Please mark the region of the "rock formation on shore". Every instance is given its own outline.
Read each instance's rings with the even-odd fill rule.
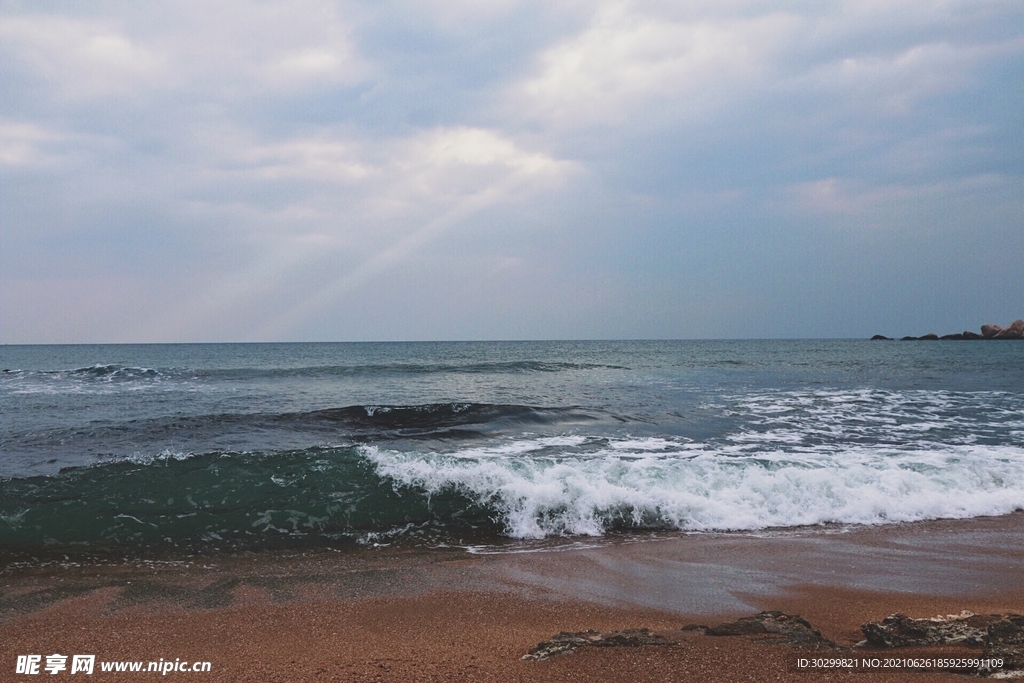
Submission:
[[[678,642],[667,638],[662,634],[644,628],[605,632],[590,630],[579,632],[562,632],[539,644],[521,659],[526,660],[543,660],[559,654],[570,653],[581,647],[634,647],[645,645],[677,646]]]
[[[521,658],[525,660],[544,660],[556,655],[567,654],[584,647],[680,646],[686,632],[709,636],[740,636],[757,639],[768,644],[779,644],[805,651],[831,651],[835,653],[869,653],[874,650],[947,646],[966,648],[959,653],[943,654],[932,660],[918,649],[912,658],[921,663],[910,668],[916,670],[944,671],[998,678],[1024,678],[1024,616],[1016,614],[977,615],[966,610],[958,614],[915,619],[899,613],[893,614],[880,621],[864,623],[860,628],[866,639],[852,646],[839,644],[825,637],[804,618],[779,611],[764,611],[752,616],[711,627],[701,624],[690,624],[672,631],[652,631],[646,628],[604,632],[590,630],[579,632],[562,632],[540,643]],[[837,664],[837,671],[849,665]]]
[[[900,337],[901,341],[963,340],[988,340],[1011,339],[1024,339],[1024,320],[1018,319],[1005,328],[998,325],[989,323],[981,326],[981,333],[967,331],[939,336],[931,333],[919,337],[909,336]],[[878,334],[871,337],[871,341],[891,341],[893,338]]]
[[[960,644],[984,647],[981,659],[986,662],[977,673],[983,676],[992,676],[1002,678],[1024,678],[1024,616],[1016,614],[975,615],[967,610],[958,615],[941,616],[925,619],[912,619],[900,613],[891,615],[880,622],[872,622],[862,625],[861,629],[867,639],[859,645],[880,648],[893,648],[949,644]],[[991,666],[992,661],[998,662],[997,666]]]

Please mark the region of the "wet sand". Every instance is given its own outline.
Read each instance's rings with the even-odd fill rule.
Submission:
[[[861,640],[859,625],[900,611],[917,618],[970,610],[977,613],[1024,613],[1024,514],[1004,517],[855,529],[814,529],[758,534],[681,535],[532,548],[531,552],[472,554],[453,549],[427,551],[382,549],[334,553],[246,555],[184,562],[141,562],[117,565],[9,566],[0,573],[0,681],[33,680],[14,673],[17,654],[96,654],[97,661],[178,659],[211,662],[210,673],[170,672],[166,680],[223,681],[664,681],[969,680],[962,675],[933,672],[801,672],[792,668],[793,649],[756,638],[703,636],[699,631],[679,632],[686,623],[715,624],[770,608],[801,615],[841,646]],[[541,662],[520,659],[539,642],[561,631],[612,630],[644,627],[673,634],[678,645],[582,649]],[[155,680],[156,673],[97,673],[85,680]]]

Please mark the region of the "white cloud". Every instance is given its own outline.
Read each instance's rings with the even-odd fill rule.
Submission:
[[[61,136],[32,123],[9,122],[0,120],[0,166],[15,167],[35,167],[48,165],[53,162],[54,158],[45,148],[52,144],[61,140]]]
[[[271,143],[243,143],[244,136],[235,135],[230,145],[219,147],[219,165],[205,173],[203,183],[242,183],[272,190],[275,184],[301,180],[305,189],[288,209],[264,211],[233,199],[228,207],[202,203],[192,205],[195,210],[208,214],[226,209],[251,223],[261,256],[242,271],[223,273],[202,289],[207,293],[200,302],[190,300],[186,306],[167,306],[147,328],[147,336],[177,338],[183,332],[197,334],[233,310],[252,307],[282,291],[301,274],[315,273],[316,287],[302,292],[274,315],[265,317],[253,334],[258,338],[279,338],[355,290],[397,268],[464,221],[489,208],[526,201],[539,192],[555,191],[580,170],[577,165],[524,146],[496,131],[471,127],[439,127],[376,143],[347,138],[343,132],[326,130],[317,135]]]
[[[51,174],[65,172],[90,164],[118,149],[117,140],[105,136],[83,134],[65,131],[58,127],[27,121],[0,118],[0,169],[10,173],[36,173],[43,171]]]
[[[209,138],[213,153],[203,179],[209,181],[270,184],[292,180],[308,183],[302,196],[311,201],[329,203],[339,200],[345,204],[344,224],[357,215],[363,218],[398,220],[420,219],[436,211],[442,211],[469,198],[497,192],[500,187],[513,194],[532,187],[556,187],[579,168],[576,164],[522,146],[497,130],[464,126],[426,129],[409,136],[370,141],[343,130],[324,129],[316,134],[270,142],[255,141],[240,133],[221,133]],[[509,199],[504,194],[494,197],[494,202]]]
[[[307,322],[357,301],[369,312],[386,300],[374,295],[384,280],[410,308],[470,286],[478,273],[506,272],[507,278],[477,298],[494,297],[496,312],[543,306],[548,289],[597,291],[591,310],[605,310],[601,329],[627,331],[637,310],[667,310],[700,288],[683,285],[689,269],[751,273],[741,292],[773,288],[768,260],[785,261],[808,228],[871,226],[911,235],[921,224],[970,225],[980,245],[1009,244],[990,237],[1019,222],[1019,116],[1023,13],[1017,0],[843,0],[814,4],[798,0],[565,0],[439,0],[393,5],[345,0],[283,0],[279,2],[168,0],[162,3],[46,3],[48,15],[28,2],[0,12],[0,173],[18,183],[4,208],[5,263],[58,276],[74,269],[99,297],[119,297],[118,286],[100,280],[145,272],[145,297],[130,300],[134,339],[200,339],[229,320],[234,338],[287,338],[296,330],[341,329]],[[32,285],[22,286],[21,329],[31,327],[29,310],[47,310],[44,285],[32,306]],[[507,290],[516,273],[544,280],[518,301]],[[586,280],[623,282],[617,293],[595,290]],[[753,238],[769,224],[774,238],[755,250]],[[397,330],[405,323],[385,311],[379,317]],[[38,326],[53,339],[60,322]],[[927,244],[906,258],[926,259]],[[857,240],[855,229],[829,234]],[[545,333],[540,321],[523,335]]]
[[[162,4],[155,11],[160,28],[153,29],[153,18],[137,7],[128,7],[115,19],[86,19],[50,14],[30,14],[0,17],[0,51],[29,66],[36,75],[57,86],[60,95],[74,100],[168,89],[213,94],[216,99],[230,98],[244,92],[287,94],[307,87],[355,84],[367,76],[370,67],[357,54],[351,39],[351,23],[341,16],[334,2],[253,4],[241,2],[205,3],[180,0]]]
[[[263,180],[298,179],[321,183],[326,182],[345,184],[364,178],[374,172],[373,168],[365,164],[360,158],[359,145],[327,135],[318,137],[303,138],[257,145],[243,151],[238,161],[246,165],[255,178]]]
[[[398,200],[409,206],[456,202],[505,188],[493,201],[507,200],[505,193],[521,192],[528,188],[555,187],[578,168],[574,163],[555,159],[546,153],[524,149],[496,130],[461,126],[432,129],[393,144],[385,172],[392,189],[382,195],[391,207]]]
[[[959,91],[971,84],[981,63],[1024,54],[1024,38],[965,30],[971,25],[964,12],[977,9],[958,1],[894,3],[854,1],[821,6],[812,11],[776,2],[690,3],[686,4],[613,0],[597,4],[592,18],[581,31],[550,46],[537,57],[532,72],[509,87],[504,105],[512,118],[550,126],[555,133],[571,128],[598,126],[626,129],[708,125],[717,115],[758,97],[812,96],[846,110],[870,112],[870,118],[911,115],[930,98]]]
[[[36,73],[45,79],[60,86],[65,94],[72,97],[89,97],[129,93],[134,89],[157,80],[166,74],[167,58],[126,37],[115,22],[78,20],[62,16],[31,15],[0,18],[0,42],[3,50],[28,63]]]
[[[832,177],[789,185],[781,190],[772,206],[798,214],[821,217],[830,215],[863,216],[875,214],[880,211],[903,211],[909,215],[916,215],[921,211],[909,211],[916,205],[962,197],[1005,194],[1007,190],[1020,186],[1020,179],[1004,177],[998,174],[989,173],[934,182],[913,184],[897,183],[882,185],[870,185],[862,181]],[[881,227],[892,229],[895,222],[891,219],[880,223]]]
[[[1024,53],[1024,38],[976,44],[958,44],[947,39],[916,43],[893,50],[869,52],[847,56],[839,55],[795,77],[793,85],[831,95],[831,101],[838,107],[862,112],[871,118],[909,115],[930,98],[959,91],[974,82],[979,64],[991,59]]]
[[[265,80],[270,84],[281,87],[300,86],[315,82],[338,83],[355,80],[351,51],[347,45],[343,45],[338,48],[333,48],[329,46],[305,48],[287,52],[271,60],[264,66],[263,73]]]
[[[695,17],[679,20],[654,14],[630,4],[616,2],[603,4],[588,27],[580,34],[547,50],[538,60],[538,72],[512,88],[511,99],[524,104],[526,116],[568,125],[624,123],[630,115],[649,107],[652,101],[673,100],[673,115],[681,110],[702,111],[719,100],[722,89],[735,88],[756,78],[766,67],[764,56],[794,32],[800,22],[795,17],[772,13],[748,19]]]
[[[290,94],[305,88],[354,84],[368,77],[372,68],[357,52],[351,36],[357,13],[350,4],[316,0],[268,3],[254,3],[230,0],[213,5],[195,0],[178,0],[171,7],[182,19],[174,21],[172,30],[153,39],[175,55],[176,66],[212,98],[217,99],[245,94]]]

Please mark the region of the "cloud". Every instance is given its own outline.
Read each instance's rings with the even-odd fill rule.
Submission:
[[[265,186],[272,194],[275,184],[302,181],[304,190],[285,211],[260,212],[259,219],[265,227],[254,235],[264,255],[241,270],[215,277],[201,303],[190,301],[186,307],[172,306],[146,325],[146,334],[176,334],[184,330],[199,330],[231,311],[272,295],[300,273],[315,273],[316,287],[293,298],[279,313],[265,317],[254,332],[260,337],[280,337],[370,281],[415,256],[448,231],[490,207],[526,201],[539,192],[554,192],[580,170],[577,165],[524,147],[494,131],[470,127],[438,128],[418,132],[408,137],[371,142],[347,139],[338,131],[324,131],[315,136],[239,147],[205,178],[206,183],[249,182]],[[232,204],[227,210],[255,219],[247,204]],[[201,212],[216,211],[216,205],[202,204]]]
[[[267,142],[240,131],[219,134],[209,141],[214,146],[201,181],[205,185],[250,185],[261,188],[260,197],[274,197],[277,188],[285,188],[296,204],[303,203],[308,208],[345,205],[341,223],[365,220],[372,222],[416,220],[469,198],[492,192],[499,186],[517,192],[532,186],[557,187],[565,178],[578,171],[578,164],[554,158],[547,152],[530,149],[495,130],[469,126],[441,127],[417,131],[411,135],[368,139],[342,129],[324,129],[312,135]],[[238,199],[225,195],[233,204]],[[502,194],[498,201],[510,198]]]
[[[188,75],[190,83],[211,98],[232,100],[263,96],[292,96],[307,89],[354,85],[372,74],[372,66],[359,55],[352,38],[354,19],[359,14],[352,5],[316,0],[306,2],[254,3],[232,0],[214,5],[190,0],[179,0],[167,7],[183,16],[183,20],[169,22],[173,29],[150,40],[164,46],[173,55],[177,70]],[[219,93],[214,89],[226,86],[233,90]]]
[[[991,173],[929,183],[911,184],[900,183],[870,186],[863,183],[833,177],[791,185],[782,189],[777,207],[805,216],[822,216],[833,215],[852,216],[877,215],[879,211],[904,211],[911,206],[979,196],[992,196],[1005,193],[1011,188],[1020,185],[1020,180]],[[874,226],[890,230],[896,225],[890,215],[887,220]]]
[[[60,16],[31,15],[0,18],[0,41],[4,46],[3,51],[25,62],[42,78],[60,87],[64,95],[73,98],[86,98],[128,93],[163,76],[167,69],[167,58],[126,37],[114,21],[78,20]]]
[[[800,23],[796,18],[776,12],[748,19],[704,19],[678,20],[648,12],[627,3],[604,3],[583,32],[545,51],[539,58],[537,73],[513,87],[512,99],[523,102],[527,116],[564,125],[619,124],[635,112],[645,110],[654,101],[671,100],[673,114],[702,109],[719,99],[722,91],[754,80],[764,69],[763,55],[784,41]]]
[[[57,14],[28,14],[0,17],[0,50],[22,63],[57,90],[58,96],[74,100],[116,96],[136,98],[146,93],[165,91],[202,92],[221,87],[218,98],[237,96],[247,91],[289,94],[316,86],[352,85],[366,77],[370,66],[358,56],[351,41],[351,24],[339,15],[334,3],[323,2],[258,4],[239,2],[219,3],[216,7],[187,0],[179,0],[148,9],[128,8],[117,18],[74,18]],[[153,22],[163,24],[161,31],[153,28]]]
[[[317,137],[254,145],[240,154],[237,163],[258,180],[301,179],[320,183],[327,182],[345,184],[357,181],[371,174],[375,170],[361,161],[359,152],[351,142],[340,140],[329,135]]]
[[[267,62],[262,71],[266,82],[279,87],[300,86],[313,82],[352,82],[356,80],[348,45],[343,45],[338,49],[327,46],[302,49],[287,53]]]
[[[930,101],[960,92],[977,84],[979,66],[990,61],[1024,53],[1024,39],[998,40],[976,44],[957,42],[948,35],[938,40],[894,47],[894,49],[846,56],[838,55],[796,76],[790,87],[804,87],[820,92],[823,98],[829,98],[835,109],[844,111],[847,117],[853,114],[873,119],[911,116]]]
[[[1024,169],[1019,153],[1024,107],[1024,9],[1017,0],[800,1],[540,0],[436,0],[382,4],[359,0],[260,2],[16,3],[0,9],[0,237],[0,303],[18,315],[3,334],[28,342],[60,338],[61,321],[31,322],[66,290],[105,316],[112,340],[345,338],[442,334],[446,330],[504,336],[675,336],[737,334],[715,311],[802,311],[826,319],[806,292],[841,292],[836,272],[879,272],[895,253],[915,272],[1021,251],[1012,229],[1019,225]],[[887,257],[853,248],[888,241]],[[807,254],[830,268],[801,269]],[[958,248],[945,250],[931,238],[940,233]],[[444,326],[427,312],[445,305]],[[75,316],[75,335],[89,323]]]
[[[694,3],[624,2],[599,2],[583,28],[548,47],[537,56],[529,72],[506,89],[503,107],[515,118],[559,136],[568,130],[592,127],[622,131],[699,130],[734,124],[739,113],[747,124],[757,126],[759,112],[773,118],[790,106],[810,105],[795,112],[804,126],[849,124],[851,115],[863,117],[862,128],[886,118],[915,116],[930,103],[983,84],[979,73],[987,64],[1002,63],[1024,54],[1021,32],[999,31],[992,16],[973,20],[961,2],[864,3],[843,1],[810,9],[797,3]],[[1010,6],[996,2],[985,7],[995,15],[1016,13]]]
[[[61,141],[63,137],[36,124],[4,121],[0,120],[0,167],[31,168],[44,167],[56,162],[54,155],[46,151],[48,147]]]

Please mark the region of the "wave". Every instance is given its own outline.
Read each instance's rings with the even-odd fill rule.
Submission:
[[[449,374],[494,374],[551,373],[607,369],[616,370],[629,369],[624,366],[608,364],[525,360],[515,361],[471,362],[444,362],[422,363],[411,362],[334,365],[321,365],[285,368],[246,368],[205,371],[198,371],[199,376],[232,379],[307,377],[334,376]]]
[[[411,431],[428,432],[455,427],[477,426],[490,433],[500,426],[548,425],[561,423],[594,421],[596,417],[578,408],[544,407],[520,405],[472,403],[433,403],[418,405],[362,405],[281,415],[282,419],[303,422],[313,421],[341,424],[353,429],[370,429],[388,431]]]
[[[213,452],[198,454],[172,452],[64,470],[55,476],[0,480],[0,546],[9,553],[74,552],[107,548],[124,553],[160,548],[197,550],[380,541],[469,544],[501,535],[522,540],[558,536],[590,536],[637,530],[722,531],[828,524],[872,524],[1004,514],[1024,508],[1024,451],[1021,447],[965,445],[913,450],[884,447],[852,447],[839,454],[823,450],[768,450],[755,453],[725,452],[708,444],[667,437],[607,437],[571,435],[501,438],[444,452],[401,450],[369,444],[266,453]]]
[[[92,421],[68,425],[56,421],[48,427],[0,433],[0,477],[55,473],[62,467],[162,451],[213,452],[271,452],[294,451],[343,443],[372,443],[427,442],[468,443],[524,432],[560,433],[586,426],[593,428],[612,419],[619,425],[624,418],[574,407],[550,407],[504,404],[446,402],[414,405],[355,405],[317,410],[273,413],[221,413],[165,416],[142,419]]]
[[[475,403],[434,403],[417,405],[357,405],[311,411],[272,413],[222,413],[164,417],[71,428],[61,427],[50,430],[8,435],[3,444],[9,449],[40,451],[53,448],[104,449],[113,452],[146,444],[151,448],[172,447],[175,443],[202,444],[242,443],[242,450],[256,448],[256,444],[311,444],[336,443],[341,438],[364,440],[384,440],[398,438],[440,438],[479,437],[528,428],[566,428],[603,419],[600,411],[587,411],[574,407],[552,407]]]
[[[179,372],[175,371],[116,364],[96,364],[67,370],[44,371],[34,370],[5,369],[0,376],[0,386],[12,394],[111,394],[126,390],[131,391],[161,387],[171,380],[188,379]]]
[[[168,380],[180,380],[204,382],[299,378],[403,375],[552,373],[597,370],[627,370],[625,366],[610,364],[525,360],[516,361],[455,363],[449,362],[422,363],[408,362],[335,365],[320,365],[274,368],[224,368],[216,369],[194,368],[149,368],[110,363],[102,363],[71,369],[45,371],[8,369],[3,372],[4,379],[36,383],[43,387],[56,383],[77,382],[84,383]]]
[[[418,454],[371,447],[364,450],[379,472],[402,485],[431,495],[454,490],[497,513],[509,537],[540,538],[551,535],[600,535],[615,529],[670,529],[692,531],[747,530],[825,524],[872,524],[1004,514],[1024,508],[1024,449],[1017,447],[965,446],[925,450],[855,447],[838,454],[829,450],[796,452],[777,450],[738,455],[694,443],[680,443],[663,439],[641,439],[630,442],[598,440],[595,447],[582,452],[536,453],[528,457],[494,457],[474,449],[450,454]]]
[[[71,369],[46,371],[38,370],[17,370],[5,369],[4,374],[9,378],[32,378],[44,380],[58,380],[77,379],[81,381],[108,381],[161,378],[168,376],[168,372],[146,367],[129,366],[118,364],[104,364],[98,363],[93,365]]]
[[[91,366],[79,368],[69,371],[69,375],[101,379],[132,379],[161,377],[162,375],[159,371],[151,368],[127,366],[116,364],[98,364]]]
[[[444,363],[403,363],[305,366],[286,368],[155,368],[104,363],[65,370],[46,371],[9,369],[0,374],[0,391],[13,395],[100,395],[115,396],[123,393],[145,392],[149,393],[234,391],[237,386],[294,381],[338,381],[353,380],[372,381],[378,378],[393,378],[492,375],[545,374],[602,370],[626,370],[625,366],[585,363],[534,361],[511,361],[507,362]]]

